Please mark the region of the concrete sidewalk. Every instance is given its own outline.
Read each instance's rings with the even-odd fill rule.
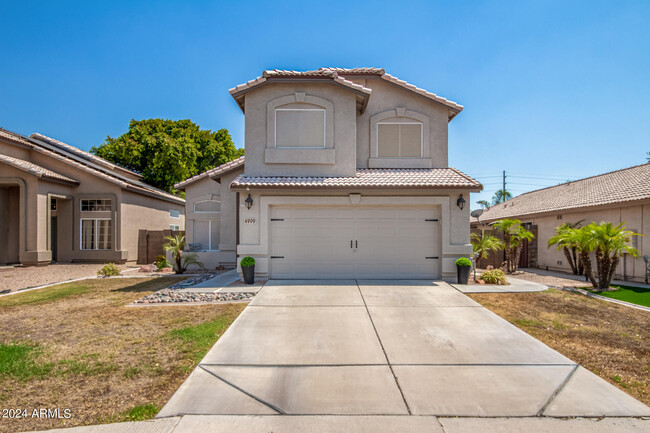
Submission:
[[[250,292],[257,293],[265,283],[265,281],[257,281],[253,284],[248,285],[243,283],[236,269],[234,269],[218,275],[210,279],[189,287],[180,290],[180,292],[197,293],[235,292]],[[235,283],[240,282],[240,284]]]
[[[185,416],[147,421],[53,430],[50,432],[67,433],[193,433],[197,432],[212,433],[304,433],[312,432],[327,433],[351,432],[360,433],[486,433],[507,433],[516,432],[539,433],[638,433],[650,431],[650,421],[636,418],[607,418],[603,419],[585,418],[560,419],[532,417],[524,418],[449,418],[429,416],[417,417],[405,416],[274,416],[185,415]]]

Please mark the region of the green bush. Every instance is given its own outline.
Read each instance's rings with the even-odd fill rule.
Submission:
[[[114,276],[118,276],[120,275],[120,271],[118,267],[113,263],[109,263],[105,265],[97,272],[98,277],[99,276],[106,277]]]
[[[471,260],[465,257],[462,257],[458,259],[455,262],[457,266],[464,267],[471,267],[472,265]]]
[[[246,267],[255,265],[255,260],[253,257],[247,256],[248,257],[244,257],[241,261],[240,264],[242,267]]]
[[[497,284],[504,285],[508,284],[505,272],[500,269],[494,269],[483,272],[479,278],[489,284]]]
[[[172,266],[166,258],[166,256],[161,254],[161,255],[156,256],[154,263],[157,268],[159,271],[164,268],[167,268]]]

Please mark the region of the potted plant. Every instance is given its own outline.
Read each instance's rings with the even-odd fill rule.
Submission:
[[[255,258],[248,256],[241,260],[240,264],[242,271],[244,282],[246,284],[253,284],[255,276]]]
[[[471,260],[465,257],[462,257],[456,260],[458,284],[468,284],[469,280],[470,271],[472,266]]]

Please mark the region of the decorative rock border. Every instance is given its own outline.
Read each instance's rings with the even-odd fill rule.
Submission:
[[[167,288],[158,291],[135,301],[136,304],[175,303],[219,302],[248,301],[254,297],[256,293],[248,292],[227,292],[209,293],[187,292],[182,292],[173,289]]]

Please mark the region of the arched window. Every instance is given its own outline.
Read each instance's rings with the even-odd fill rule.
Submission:
[[[220,212],[220,201],[216,200],[202,200],[194,203],[194,213],[216,213]]]

